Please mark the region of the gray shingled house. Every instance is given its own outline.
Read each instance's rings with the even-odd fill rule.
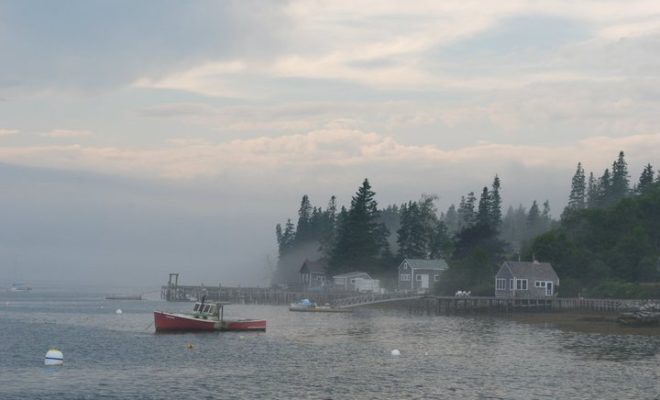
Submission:
[[[550,263],[540,262],[536,261],[530,262],[525,262],[505,261],[500,268],[495,277],[495,297],[552,297],[557,295],[557,288],[559,285],[559,278]]]
[[[325,286],[328,279],[325,267],[325,263],[321,261],[313,261],[306,259],[299,270],[300,280],[304,288],[317,288]]]
[[[398,286],[399,290],[408,290],[425,291],[430,289],[440,278],[440,274],[449,267],[444,259],[434,259],[430,260],[422,259],[404,259],[398,267]]]

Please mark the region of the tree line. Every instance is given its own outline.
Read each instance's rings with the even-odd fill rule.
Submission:
[[[478,198],[473,191],[462,196],[457,206],[452,203],[446,211],[440,213],[436,206],[437,196],[423,195],[419,200],[379,208],[369,180],[365,179],[352,198],[349,206],[338,208],[335,195],[330,198],[325,209],[313,206],[308,196],[304,194],[299,205],[297,224],[288,219],[284,225],[277,224],[276,229],[279,257],[275,281],[296,281],[299,267],[305,259],[323,260],[330,275],[359,270],[371,273],[385,282],[395,283],[398,263],[405,258],[445,258],[451,268],[443,275],[437,290],[441,293],[452,293],[456,290],[472,290],[473,294],[492,295],[494,282],[493,276],[504,259],[536,258],[556,263],[559,274],[568,291],[572,291],[571,286],[586,287],[589,274],[580,272],[584,268],[564,254],[562,246],[558,246],[557,238],[567,239],[567,225],[578,219],[605,219],[605,211],[625,200],[646,195],[658,186],[652,166],[648,163],[636,184],[631,187],[627,164],[622,151],[612,165],[597,180],[591,173],[587,181],[581,162],[572,179],[568,203],[558,222],[551,218],[550,204],[547,200],[540,204],[535,199],[529,208],[511,206],[502,214],[501,180],[496,174],[490,186],[483,187]],[[648,275],[651,268],[619,264],[608,272],[638,268],[647,271],[646,275],[607,274],[602,277],[614,277],[628,280],[651,279]],[[644,252],[645,265],[649,265],[653,254],[658,255],[656,249]],[[592,212],[588,218],[581,214],[588,210]],[[587,244],[581,242],[573,246],[583,247]],[[639,235],[644,236],[648,227]],[[595,229],[592,223],[588,229]]]
[[[552,263],[561,279],[561,293],[566,296],[583,295],[594,297],[623,297],[660,298],[660,286],[651,283],[660,281],[660,170],[654,178],[654,170],[650,162],[644,167],[637,181],[632,185],[624,153],[620,152],[611,169],[606,169],[598,179],[591,172],[587,181],[582,163],[578,163],[572,182],[568,204],[564,210],[559,224],[548,232],[537,237],[528,247],[527,252]]]

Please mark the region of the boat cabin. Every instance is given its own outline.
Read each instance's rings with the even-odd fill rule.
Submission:
[[[208,318],[222,319],[223,310],[223,306],[230,303],[224,302],[214,302],[214,303],[196,302],[193,309],[193,315],[197,318],[209,319]]]

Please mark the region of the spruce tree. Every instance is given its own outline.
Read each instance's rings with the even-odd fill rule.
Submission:
[[[594,172],[590,172],[588,183],[587,194],[587,203],[588,207],[593,208],[598,206],[598,185],[593,173]]]
[[[298,213],[298,220],[296,230],[296,240],[300,243],[311,239],[312,235],[311,229],[312,207],[309,197],[305,194],[302,198]]]
[[[652,187],[653,183],[653,177],[654,173],[653,168],[649,162],[643,170],[640,176],[636,191],[640,194],[644,194]]]
[[[606,206],[610,204],[612,199],[611,193],[611,178],[610,174],[609,169],[605,169],[603,175],[599,178],[597,186],[597,200],[596,205],[600,207]]]
[[[475,205],[476,199],[474,193],[470,192],[466,198],[462,196],[458,211],[459,221],[459,231],[466,229],[474,225],[476,217],[475,212]]]
[[[531,206],[527,215],[527,226],[526,239],[531,239],[538,235],[541,229],[541,217],[538,205],[536,200],[534,200]]]
[[[575,210],[583,209],[586,204],[586,195],[586,185],[584,169],[579,161],[575,174],[572,179],[571,190],[567,207],[568,209]]]
[[[490,222],[491,225],[496,231],[499,230],[502,222],[502,215],[501,204],[502,202],[500,192],[501,183],[499,178],[496,174],[493,181],[490,193],[490,202],[489,206]]]
[[[283,232],[281,231],[281,226],[279,230],[281,233],[280,238],[279,248],[280,252],[280,257],[284,255],[293,248],[296,237],[295,229],[293,223],[288,218]]]
[[[399,246],[399,256],[401,259],[406,258],[419,258],[423,259],[427,257],[427,251],[428,243],[421,211],[418,203],[410,201],[406,206],[404,211],[402,208],[401,219],[401,224],[400,228],[397,232],[398,236],[397,242]]]
[[[622,199],[628,195],[630,190],[629,183],[629,176],[627,164],[625,160],[624,152],[620,151],[618,158],[612,165],[612,171],[609,200],[609,203],[613,203]]]
[[[444,218],[444,222],[446,226],[448,233],[451,234],[455,233],[458,229],[458,214],[455,205],[451,204],[446,213]]]
[[[541,232],[538,233],[540,233],[544,232],[550,229],[552,220],[551,218],[550,211],[550,205],[548,200],[546,200],[543,204],[543,208],[541,216]]]
[[[335,247],[332,252],[330,263],[333,272],[345,272],[360,269],[372,270],[379,264],[379,257],[386,248],[388,232],[384,225],[377,223],[378,214],[377,203],[374,198],[376,194],[371,189],[368,179],[365,179],[362,185],[352,199],[350,210],[346,213],[346,218],[341,224]]]
[[[491,226],[490,205],[490,198],[489,193],[487,187],[483,187],[478,206],[478,210],[476,220],[477,225],[484,226]]]

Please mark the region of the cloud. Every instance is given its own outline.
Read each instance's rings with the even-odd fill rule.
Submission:
[[[169,139],[169,145],[158,148],[129,148],[85,146],[79,145],[12,148],[0,148],[0,161],[27,165],[100,171],[122,174],[138,174],[183,179],[191,179],[203,177],[233,176],[237,179],[262,176],[284,180],[293,169],[303,176],[312,172],[333,175],[339,171],[358,171],[365,168],[379,168],[384,171],[400,170],[411,175],[421,170],[450,168],[456,170],[463,168],[465,174],[486,173],[497,170],[497,166],[513,163],[528,167],[570,168],[580,160],[586,165],[606,165],[621,149],[644,162],[660,160],[660,134],[641,134],[617,138],[595,137],[564,146],[518,145],[502,143],[483,143],[451,150],[431,145],[406,145],[387,135],[346,129],[326,129],[295,135],[237,140],[221,143],[211,143],[205,140],[183,139]]]
[[[588,55],[622,37],[643,37],[659,33],[660,22],[650,11],[657,7],[651,2],[642,0],[624,4],[584,2],[577,6],[548,1],[535,2],[507,1],[485,4],[479,1],[404,4],[396,1],[359,2],[341,1],[292,1],[283,6],[282,12],[290,22],[286,28],[287,46],[274,48],[266,59],[249,55],[237,58],[207,61],[156,79],[145,75],[135,83],[137,87],[174,89],[211,96],[246,98],[258,93],[260,97],[278,95],[276,81],[294,78],[347,82],[381,90],[437,91],[442,89],[478,91],[522,88],[536,83],[581,82],[595,80],[622,80],[636,75],[607,69],[608,62],[602,63],[605,68],[584,68]],[[574,58],[574,62],[567,62],[566,52],[577,46],[586,56]],[[451,57],[443,50],[462,45],[467,48],[460,57]],[[479,57],[480,47],[488,48],[488,58]],[[263,81],[259,88],[252,85],[256,77]]]
[[[56,138],[79,138],[92,136],[94,132],[87,130],[81,130],[59,129],[55,129],[43,134],[43,136],[47,137]]]
[[[3,136],[7,136],[16,134],[20,131],[16,129],[0,128],[0,137]]]

